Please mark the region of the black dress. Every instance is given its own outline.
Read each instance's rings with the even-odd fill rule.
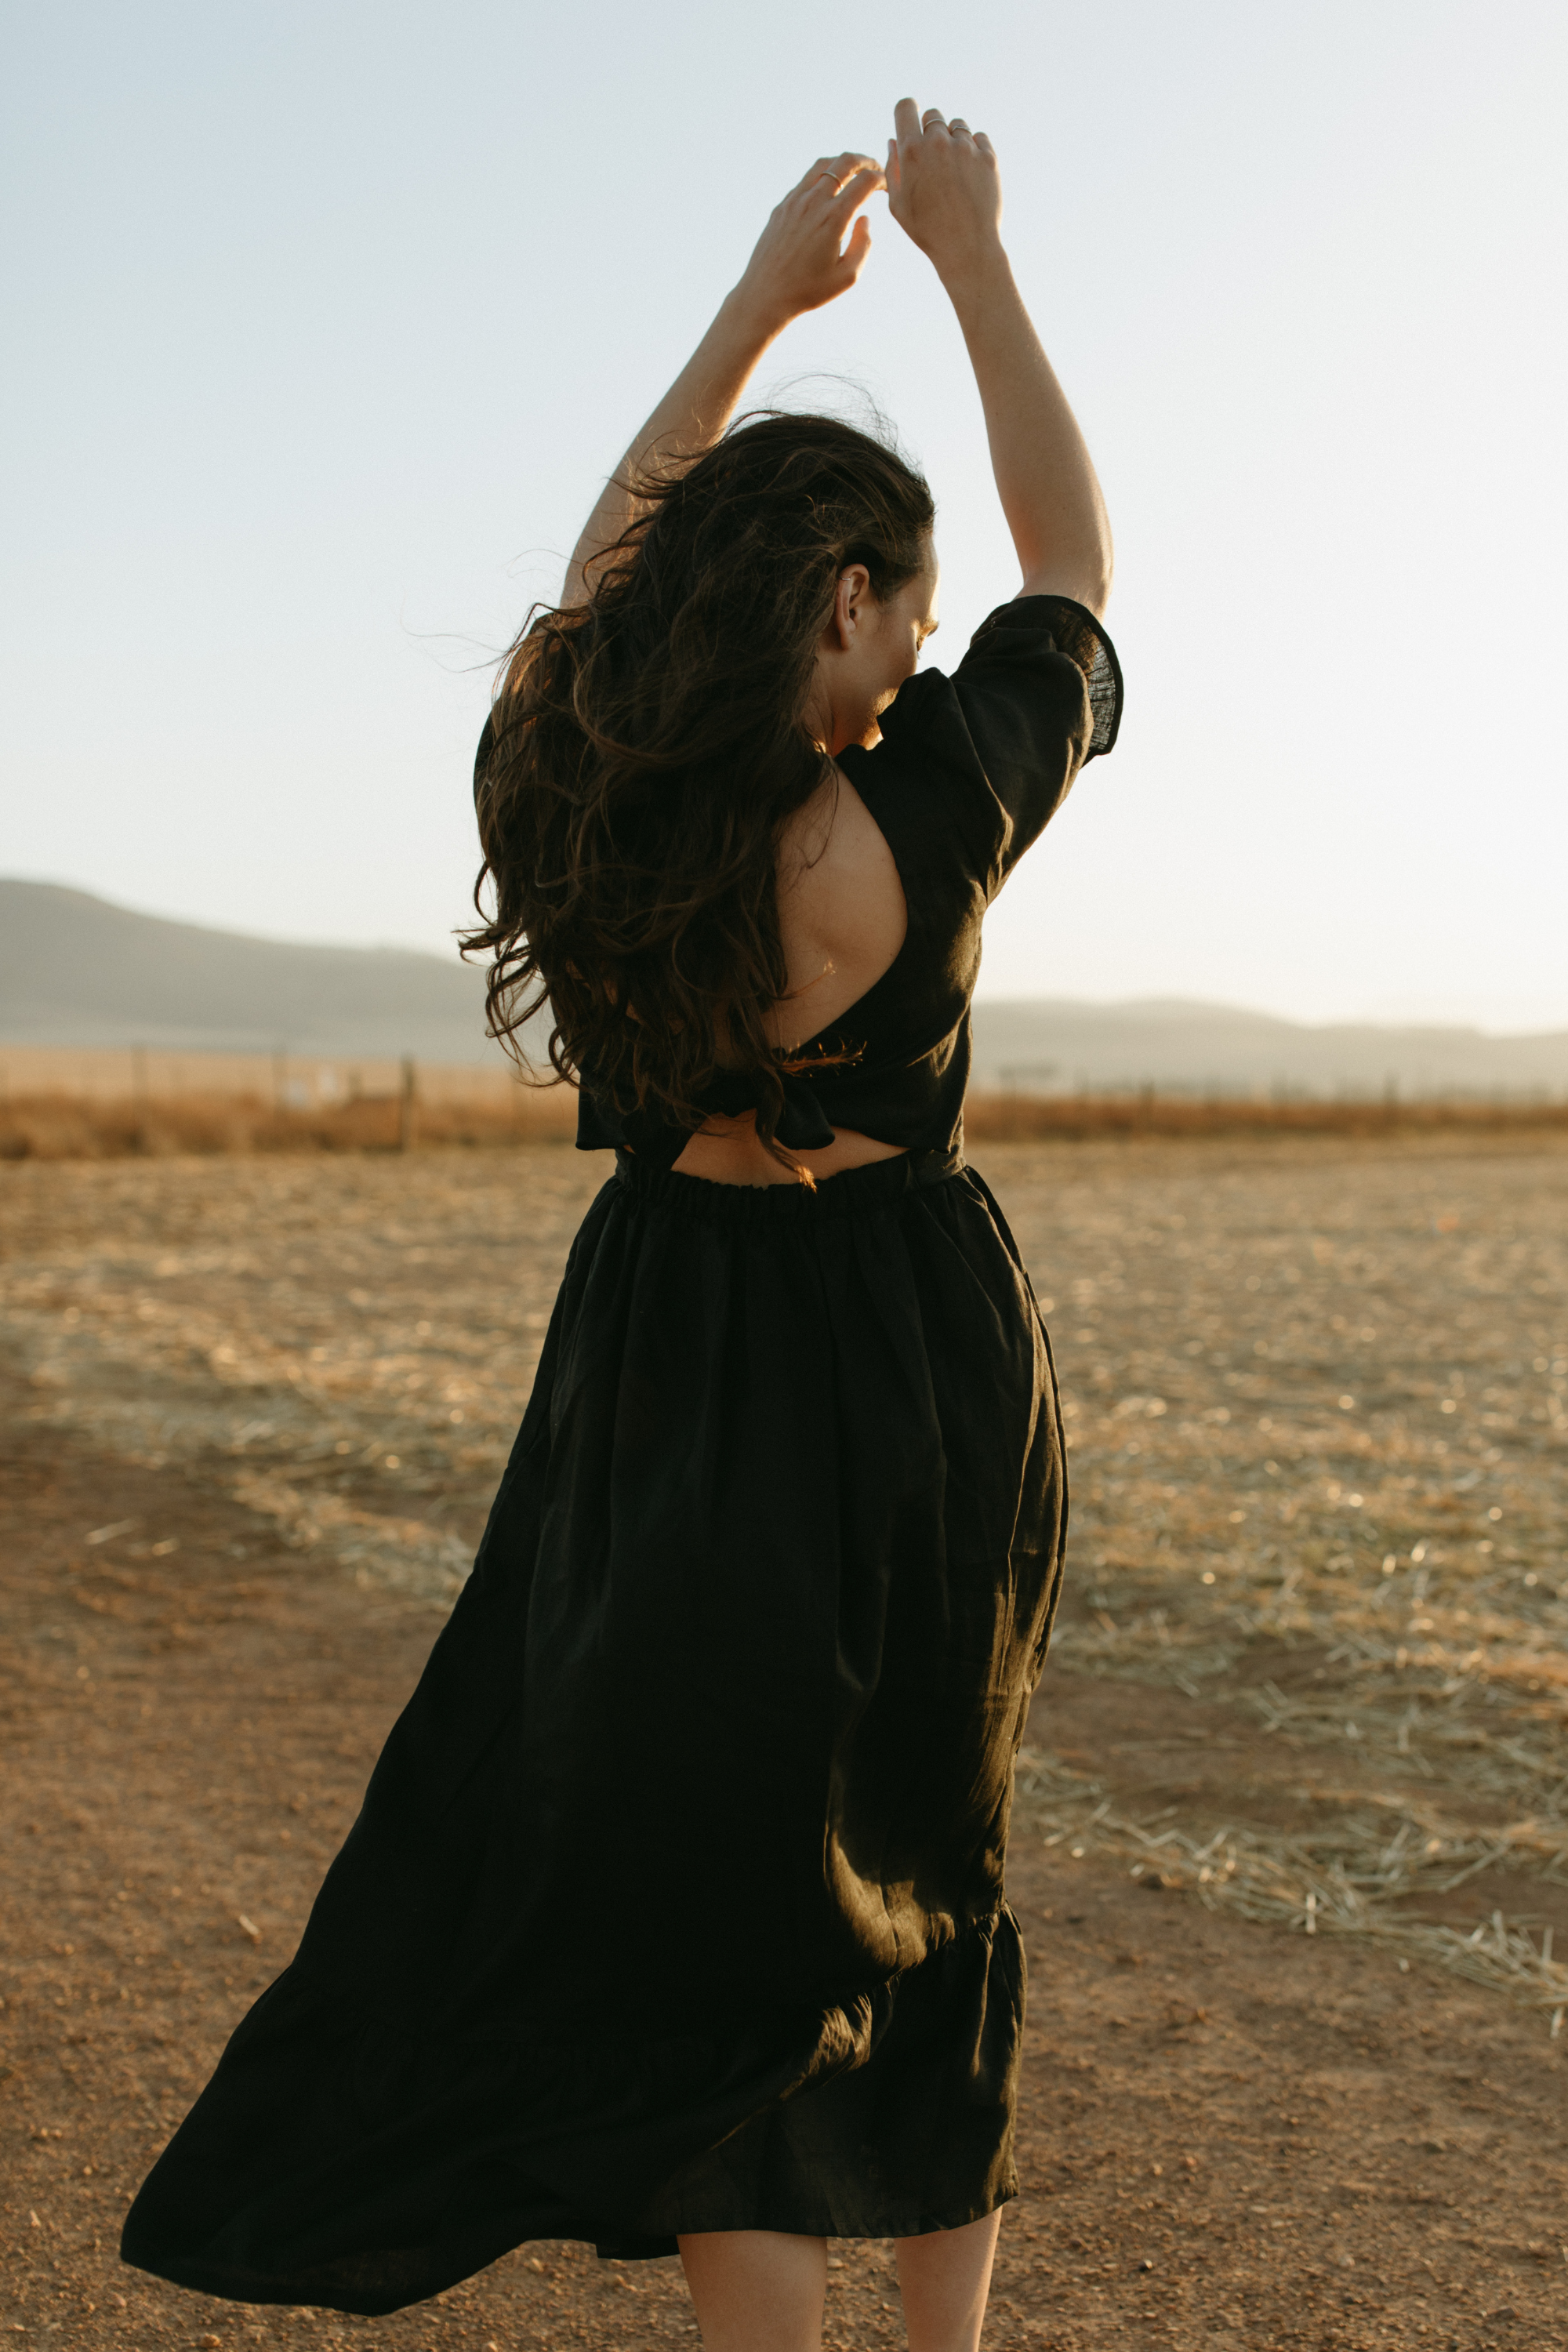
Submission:
[[[1115,657],[1090,615],[1064,599],[1029,598],[991,617],[954,676],[918,675],[884,718],[882,744],[842,758],[900,866],[910,930],[896,964],[837,1027],[861,1055],[792,1087],[787,1139],[807,1149],[826,1123],[907,1146],[906,1154],[805,1188],[721,1186],[672,1172],[680,1143],[584,1097],[584,1140],[628,1142],[573,1244],[530,1404],[469,1580],[385,1748],[291,1964],[255,2004],[131,2210],[121,2251],[134,2264],[215,2295],[381,2314],[437,2292],[528,2238],[582,2237],[621,2257],[673,2252],[677,2232],[748,2229],[895,2237],[966,2223],[1016,2193],[1010,2141],[1024,1991],[1023,1948],[1002,1888],[1013,1761],[1056,1605],[1066,1519],[1064,1458],[1047,1340],[1005,1223],[959,1149],[981,913],[1089,757],[1111,746],[1121,709]]]

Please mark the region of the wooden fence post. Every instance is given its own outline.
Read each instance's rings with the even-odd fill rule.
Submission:
[[[412,1149],[414,1141],[416,1078],[415,1059],[411,1055],[402,1057],[399,1107],[398,1150],[405,1152]]]

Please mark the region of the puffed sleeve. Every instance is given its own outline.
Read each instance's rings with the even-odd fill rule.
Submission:
[[[991,898],[1063,802],[1082,765],[1113,748],[1122,711],[1122,679],[1114,647],[1092,613],[1065,596],[1030,596],[1002,605],[983,623],[952,677],[932,670],[910,679],[880,723],[889,747],[917,757],[940,792],[942,811],[974,880]]]

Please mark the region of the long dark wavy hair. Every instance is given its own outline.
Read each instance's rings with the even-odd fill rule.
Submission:
[[[462,940],[464,953],[488,952],[489,1025],[540,1083],[585,1078],[595,1093],[690,1131],[701,1124],[700,1096],[721,1072],[755,1078],[757,1134],[776,1159],[795,1166],[773,1139],[790,1061],[769,1043],[764,1017],[787,989],[773,886],[781,826],[832,777],[832,761],[805,721],[817,650],[846,566],[863,563],[881,601],[922,570],[935,512],[928,485],[890,446],[827,416],[769,414],[743,420],[682,470],[635,484],[640,512],[599,566],[586,603],[531,613],[500,676],[476,797],[483,859],[474,898],[482,921]],[[548,1004],[551,1080],[530,1069],[519,1033]],[[485,885],[493,885],[494,914],[486,920]]]

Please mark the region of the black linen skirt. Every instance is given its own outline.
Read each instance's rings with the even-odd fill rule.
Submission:
[[[132,2206],[121,2247],[128,2262],[210,2294],[382,2314],[436,2293],[529,2238],[582,2237],[619,2257],[671,2252],[678,2231],[744,2229],[894,2237],[963,2224],[1016,2193],[1010,2153],[1025,1962],[1002,1883],[1013,1764],[1059,1586],[1066,1510],[1064,1456],[1047,1341],[1015,1246],[986,1187],[953,1156],[924,1152],[799,1187],[730,1188],[619,1160],[574,1243],[530,1404],[468,1581],[382,1756],[290,1965],[257,2001]]]

